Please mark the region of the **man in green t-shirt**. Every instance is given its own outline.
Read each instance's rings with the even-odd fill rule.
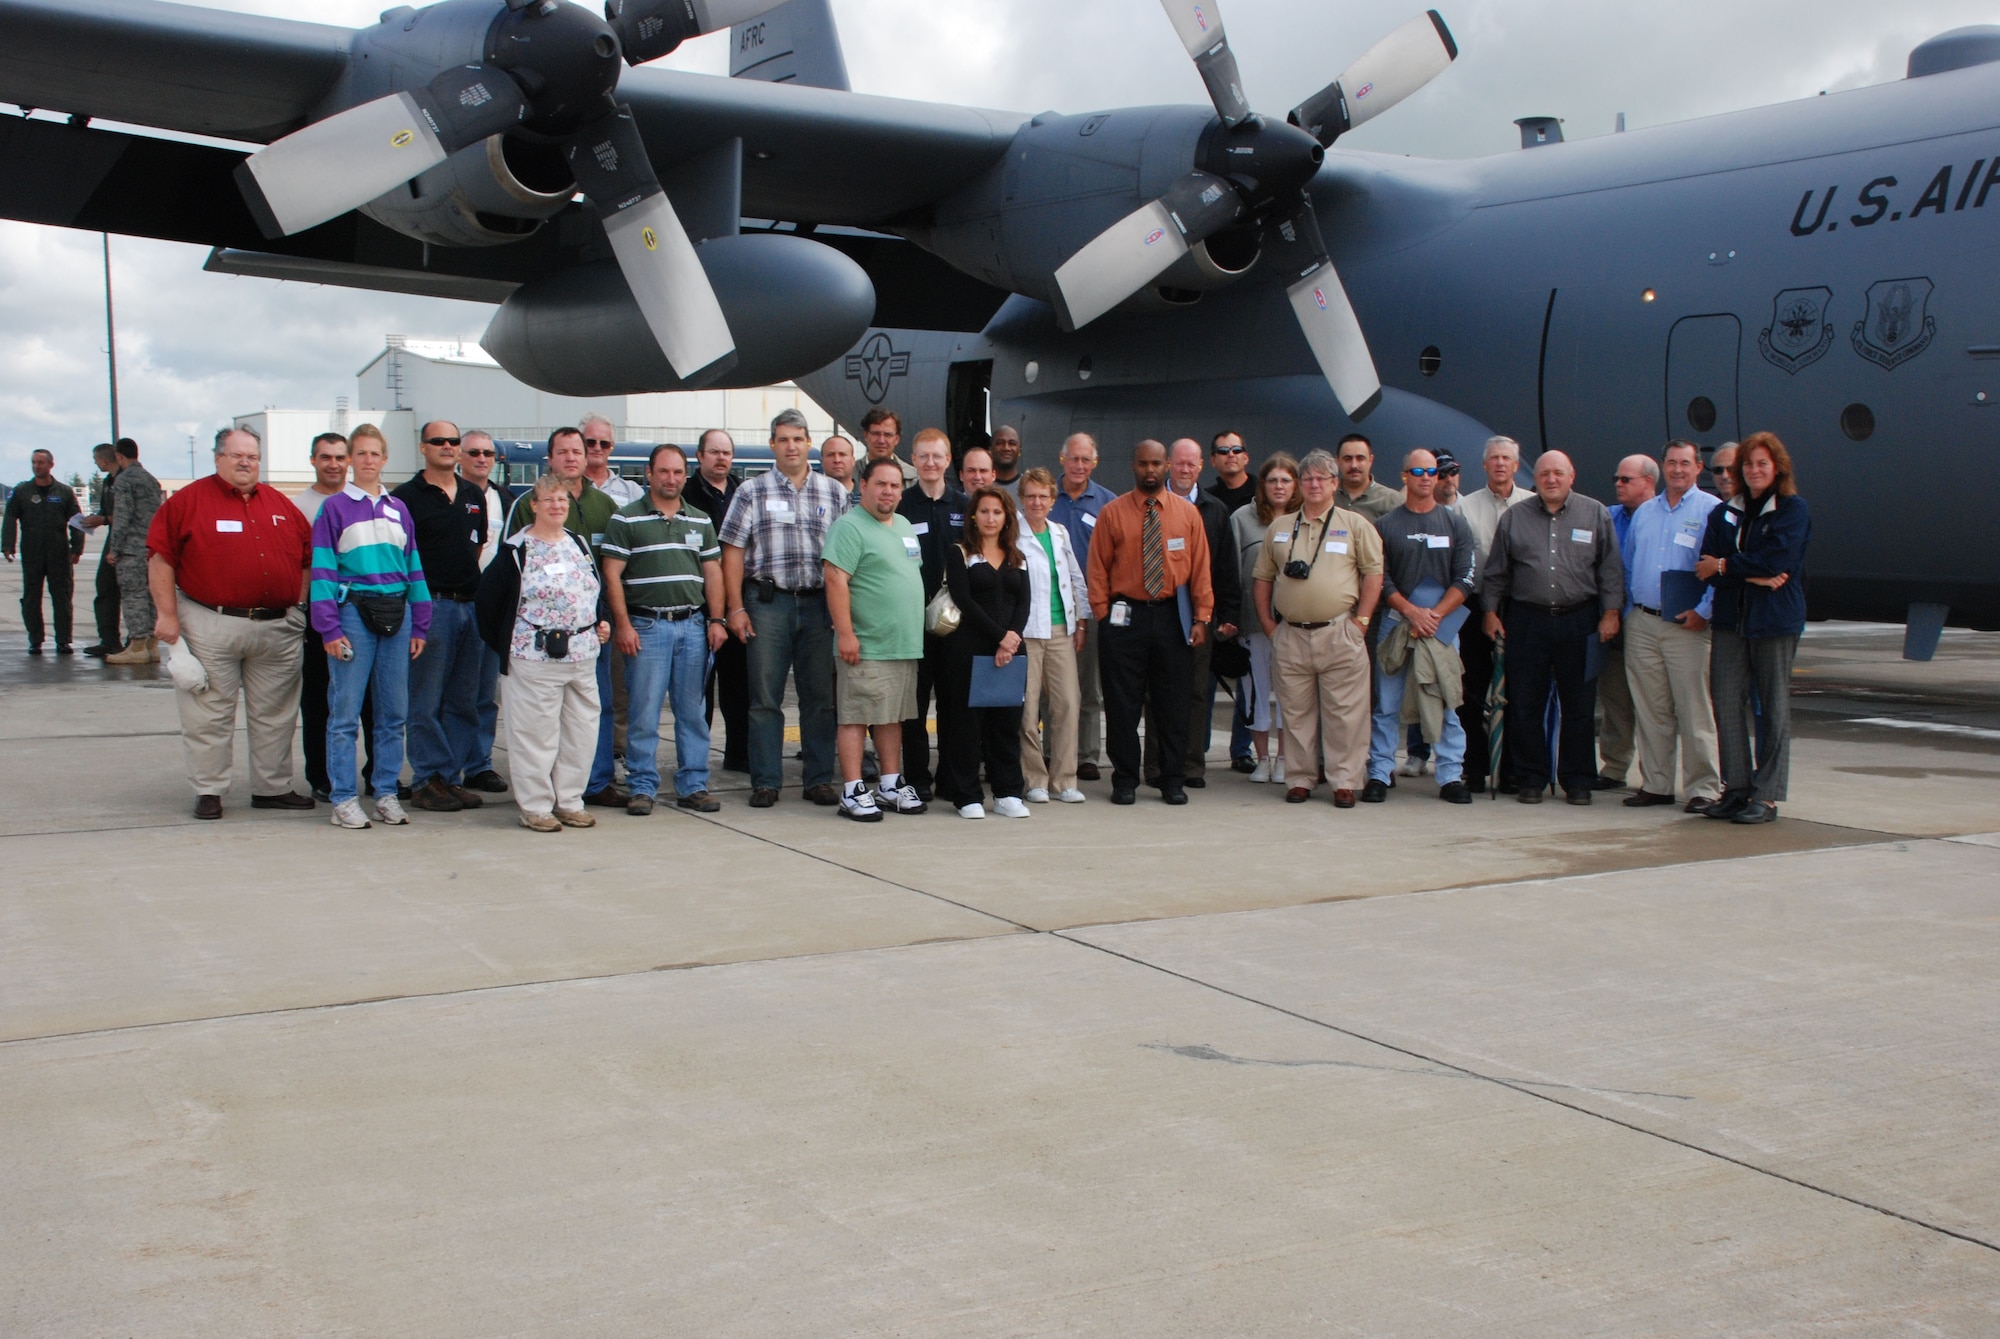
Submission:
[[[923,813],[927,806],[901,778],[901,721],[915,715],[917,664],[923,653],[924,593],[919,542],[910,522],[896,511],[904,488],[899,462],[887,456],[869,460],[861,470],[861,507],[844,513],[829,530],[822,553],[828,614],[836,636],[837,753],[843,779],[840,813],[859,822],[879,821],[885,808],[905,814]],[[871,795],[862,779],[863,745],[871,729],[881,770],[877,790]]]

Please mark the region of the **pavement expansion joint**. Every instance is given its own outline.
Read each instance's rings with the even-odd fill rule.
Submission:
[[[1909,1213],[1797,1177],[1618,1116],[1596,1110],[1565,1099],[1546,1089],[1555,1086],[1485,1073],[1195,976],[1119,950],[1057,931],[1054,937],[1300,1022],[1419,1062],[1427,1071],[1448,1073],[1515,1091],[1524,1096],[1732,1166],[1950,1238],[2000,1254],[2000,1244]],[[1575,1085],[1559,1085],[1576,1092],[1609,1092]],[[1188,1056],[1205,1060],[1233,1058],[1217,1053]],[[1159,1047],[1183,1055],[1201,1048]]]

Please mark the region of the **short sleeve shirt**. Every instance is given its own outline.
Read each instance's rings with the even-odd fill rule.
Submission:
[[[1277,517],[1269,526],[1253,579],[1273,582],[1272,612],[1288,623],[1312,623],[1329,621],[1351,612],[1360,598],[1362,578],[1383,571],[1382,541],[1368,517],[1336,506],[1318,521],[1308,521],[1302,511]],[[1293,559],[1309,564],[1309,576],[1302,581],[1283,575],[1283,569]]]
[[[680,609],[705,605],[704,563],[719,561],[720,550],[711,521],[703,512],[683,504],[671,517],[660,512],[648,494],[620,508],[608,524],[601,550],[602,557],[625,562],[620,578],[628,608]]]
[[[596,626],[600,582],[594,566],[569,538],[548,542],[527,534],[519,539],[523,552],[521,591],[510,649],[511,658],[527,661],[549,661],[549,654],[533,645],[537,629],[572,632],[566,662],[579,663],[595,660],[601,649],[592,629]]]
[[[819,588],[824,580],[820,564],[829,529],[850,508],[849,494],[836,482],[814,471],[806,474],[803,486],[796,487],[775,468],[748,481],[738,490],[719,533],[721,544],[745,548],[745,576],[766,579],[787,590]]]
[[[312,560],[312,529],[296,505],[275,487],[260,483],[249,498],[212,474],[174,493],[155,514],[147,535],[147,548],[174,567],[177,586],[194,600],[211,607],[286,608],[299,602],[303,577]]]
[[[841,517],[828,532],[823,561],[848,574],[852,625],[866,660],[918,659],[923,655],[923,619],[925,603],[919,541],[908,519],[895,513],[886,524],[858,508]]]

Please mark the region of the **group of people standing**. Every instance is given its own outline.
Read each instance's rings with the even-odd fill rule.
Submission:
[[[31,478],[18,485],[9,498],[0,528],[0,552],[23,565],[22,614],[31,656],[42,656],[52,622],[56,655],[74,655],[73,634],[74,567],[80,562],[88,531],[107,530],[96,578],[93,611],[99,639],[82,653],[118,665],[141,665],[159,662],[145,544],[150,524],[165,495],[157,479],[139,463],[139,445],[128,437],[93,448],[93,462],[102,476],[96,510],[86,515],[73,489],[55,478],[53,453],[41,449],[31,454]],[[45,590],[51,618],[44,620]]]

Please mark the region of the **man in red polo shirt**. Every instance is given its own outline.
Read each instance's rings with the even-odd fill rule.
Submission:
[[[239,693],[243,700],[250,746],[253,808],[311,810],[315,801],[293,790],[292,740],[297,718],[306,596],[311,564],[311,529],[301,512],[283,493],[258,481],[262,441],[249,429],[233,428],[217,433],[214,450],[215,473],[177,492],[158,509],[148,533],[149,584],[156,610],[156,640],[191,652],[206,671],[207,683],[200,691],[176,690],[189,778],[197,795],[196,818],[219,819],[233,768],[233,738]]]

